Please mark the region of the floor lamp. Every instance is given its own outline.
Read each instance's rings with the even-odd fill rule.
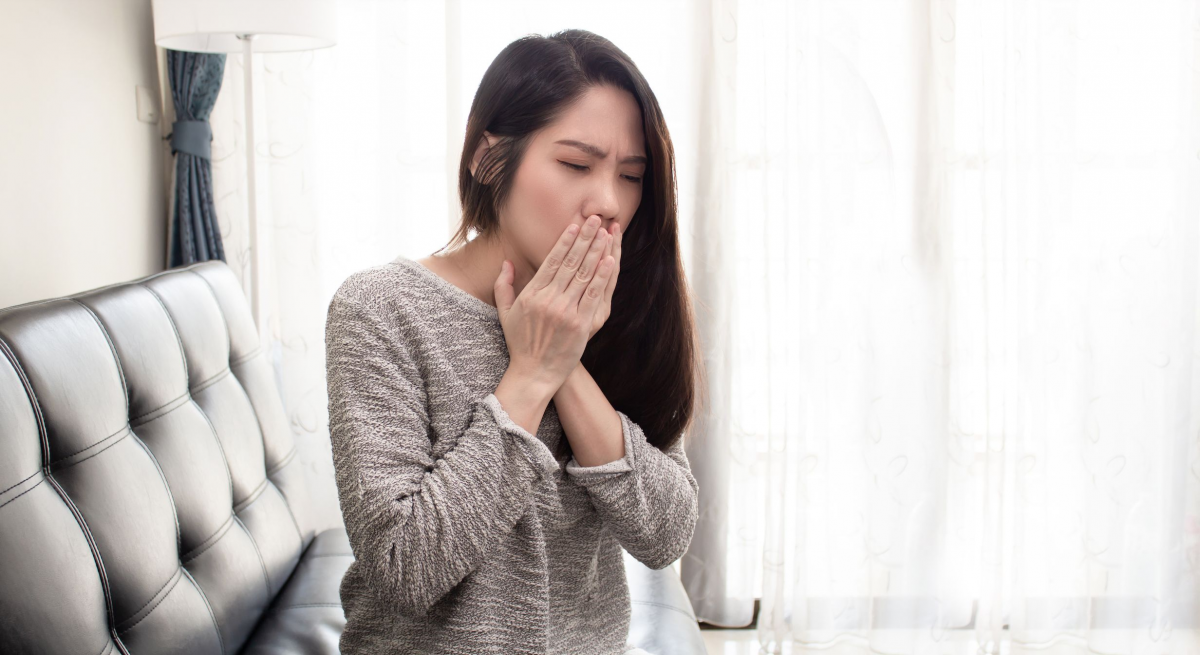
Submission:
[[[336,0],[152,0],[155,40],[156,45],[170,50],[209,53],[242,53],[245,73],[245,110],[251,297],[253,317],[261,339],[264,328],[261,318],[260,294],[261,265],[257,217],[253,103],[253,53],[301,51],[329,47],[336,43]]]

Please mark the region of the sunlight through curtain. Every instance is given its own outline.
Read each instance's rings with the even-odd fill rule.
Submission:
[[[838,652],[942,653],[951,637],[968,634],[983,653],[1197,653],[1197,561],[1200,550],[1200,388],[1195,388],[1200,190],[1200,18],[1196,0],[720,0],[587,4],[521,1],[399,3],[364,1],[339,7],[339,45],[330,50],[257,56],[260,191],[268,330],[303,459],[329,482],[321,501],[329,524],[339,523],[325,417],[323,323],[329,297],[346,275],[397,256],[423,257],[443,245],[458,217],[455,178],[469,104],[485,68],[505,45],[522,34],[582,26],[614,41],[643,69],[663,108],[678,153],[681,235],[708,367],[709,406],[686,444],[701,491],[701,518],[691,549],[677,565],[699,619],[721,626],[749,626],[758,600],[757,634],[766,652],[791,653],[837,645]],[[244,272],[245,234],[241,62],[232,56],[212,118],[217,213],[231,265]]]

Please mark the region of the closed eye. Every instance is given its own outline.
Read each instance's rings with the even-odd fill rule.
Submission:
[[[560,163],[574,170],[581,171],[589,170],[587,166],[573,164],[559,160]],[[634,183],[640,183],[642,179],[640,177],[624,175],[624,177]]]

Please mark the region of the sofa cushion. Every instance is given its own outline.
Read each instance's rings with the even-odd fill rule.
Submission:
[[[314,655],[337,655],[340,636],[346,622],[340,601],[339,590],[341,579],[354,558],[345,529],[335,528],[319,533],[305,552],[288,582],[266,613],[243,652],[247,655],[288,655],[299,653]]]

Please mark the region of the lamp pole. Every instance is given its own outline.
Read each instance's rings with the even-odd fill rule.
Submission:
[[[257,218],[256,187],[256,159],[254,133],[253,96],[253,72],[252,54],[254,34],[240,34],[236,37],[241,40],[243,49],[246,143],[248,194],[248,214],[252,315],[259,334],[259,342],[263,343],[264,327],[261,319],[260,298],[260,265],[259,238]]]

